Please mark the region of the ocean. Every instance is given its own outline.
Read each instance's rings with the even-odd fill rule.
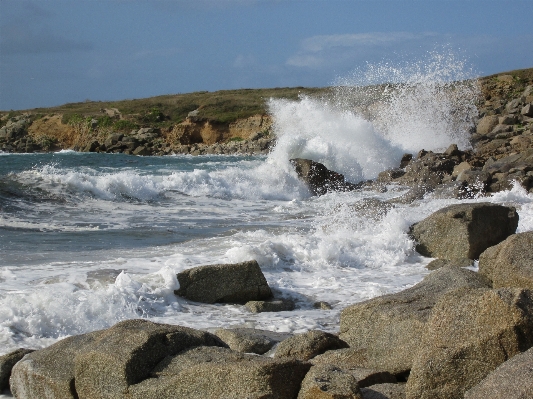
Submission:
[[[366,199],[387,200],[404,194],[408,188],[390,185],[384,190],[361,190],[313,197],[296,175],[288,159],[296,157],[313,159],[344,175],[350,183],[375,178],[379,172],[398,165],[403,154],[423,149],[438,151],[453,143],[466,150],[475,114],[475,87],[455,84],[453,93],[448,96],[449,81],[418,70],[410,84],[395,90],[381,108],[361,110],[362,90],[344,81],[339,83],[336,96],[326,99],[302,98],[298,101],[268,100],[278,143],[267,156],[190,156],[138,157],[119,154],[80,153],[71,151],[43,154],[0,154],[0,355],[20,347],[41,348],[72,335],[109,327],[121,320],[137,318],[209,330],[224,327],[250,327],[294,334],[312,329],[337,332],[340,311],[351,304],[413,286],[430,272],[424,267],[432,260],[418,255],[408,234],[409,226],[445,206],[461,202],[490,202],[515,206],[520,216],[518,231],[533,230],[533,197],[517,185],[511,190],[484,197],[464,200],[437,198],[430,194],[410,204],[398,204],[387,210]],[[239,262],[256,259],[276,296],[293,299],[298,307],[294,311],[252,314],[243,305],[194,303],[175,296],[177,272],[199,265]],[[314,309],[314,302],[327,301],[333,309]]]

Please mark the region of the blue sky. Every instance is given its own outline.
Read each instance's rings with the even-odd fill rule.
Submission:
[[[393,0],[172,0],[0,0],[0,110],[43,107],[87,100],[115,100],[208,90],[297,86],[321,87],[330,85],[337,79],[374,63],[422,59],[427,52],[443,46],[465,59],[478,76],[516,69],[533,67],[533,31],[531,23],[533,0],[448,0]]]

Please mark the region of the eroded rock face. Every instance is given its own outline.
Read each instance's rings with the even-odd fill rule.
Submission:
[[[194,301],[206,303],[228,302],[231,303],[244,303],[255,300],[263,300],[272,297],[272,292],[256,260],[234,264],[224,264],[201,266],[185,270],[177,275],[180,288],[175,291],[176,295],[181,296]]]
[[[332,365],[318,365],[311,368],[304,379],[300,391],[298,395],[298,399],[363,399],[356,379],[352,374]]]
[[[480,256],[479,263],[479,273],[491,280],[494,288],[503,287],[519,287],[533,289],[533,231],[531,231],[512,235],[502,242],[485,250]]]
[[[396,374],[402,373],[411,369],[412,363],[419,346],[419,342],[431,312],[436,303],[442,295],[453,290],[464,287],[472,288],[489,287],[488,281],[476,273],[465,269],[444,267],[425,277],[423,281],[413,287],[395,294],[387,295],[349,306],[341,312],[340,323],[340,338],[349,344],[350,348],[342,355],[355,366],[387,371]]]
[[[439,210],[423,220],[411,226],[410,232],[417,242],[416,250],[423,255],[433,257],[452,260],[465,258],[477,259],[482,252],[489,247],[499,243],[515,232],[518,224],[518,215],[515,208],[488,203],[476,203],[472,204],[464,204],[452,205]]]
[[[533,291],[513,288],[500,289],[466,289],[453,291],[443,296],[435,306],[425,329],[422,339],[417,342],[419,349],[416,354],[406,388],[407,399],[461,399],[466,391],[476,385],[492,371],[511,357],[533,346]]]
[[[338,349],[347,347],[347,344],[336,336],[332,334],[317,330],[310,330],[309,332],[295,335],[279,343],[274,356],[276,358],[292,358],[300,360],[308,360],[327,351],[327,350]]]
[[[12,369],[16,363],[20,361],[26,354],[33,352],[33,350],[21,348],[1,356],[0,357],[0,393],[4,390],[9,388],[9,380],[11,373]]]
[[[492,372],[477,385],[472,388],[465,393],[465,399],[483,399],[494,398],[517,399],[525,399],[533,397],[533,347],[527,351],[516,355],[502,364]]]
[[[11,386],[13,393],[18,399],[53,398],[89,398],[93,399],[104,398],[120,398],[127,394],[130,387],[148,377],[156,365],[166,356],[175,354],[185,349],[201,345],[226,346],[217,337],[209,333],[184,327],[158,324],[143,320],[129,320],[117,324],[109,329],[67,338],[49,347],[29,354],[16,364],[12,371]]]
[[[276,359],[260,356],[244,354],[223,348],[209,347],[199,347],[184,351],[174,356],[167,357],[156,367],[151,377],[132,387],[130,393],[132,399],[164,399],[179,398],[196,399],[219,398],[270,398],[275,399],[296,398],[301,382],[311,365],[307,363],[291,359]]]
[[[288,333],[278,333],[270,331],[250,328],[233,328],[229,329],[219,329],[214,333],[233,350],[245,353],[250,353],[263,354],[267,352],[276,344],[290,337],[292,335]]]

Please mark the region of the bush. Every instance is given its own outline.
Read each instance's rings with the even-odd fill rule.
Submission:
[[[114,122],[112,126],[114,130],[119,131],[125,132],[133,130],[138,128],[138,125],[131,121],[129,120],[124,119]]]

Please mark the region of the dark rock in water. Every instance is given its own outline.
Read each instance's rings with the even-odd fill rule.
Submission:
[[[306,183],[310,191],[315,195],[322,195],[334,191],[350,191],[358,188],[359,186],[345,181],[345,177],[341,174],[328,169],[322,164],[311,160],[297,158],[289,160],[295,168],[298,177]]]
[[[493,398],[520,399],[533,398],[533,347],[525,352],[516,355],[499,366],[477,385],[466,392],[464,398],[467,399],[484,399]]]
[[[443,267],[468,267],[473,266],[473,260],[466,258],[461,259],[456,259],[452,260],[442,259],[436,259],[430,262],[426,267],[427,269],[432,271],[439,269]]]
[[[515,232],[518,224],[518,215],[515,208],[487,203],[476,203],[472,204],[461,204],[449,206],[441,209],[420,222],[411,226],[410,233],[417,242],[416,250],[424,256],[435,257],[446,259],[460,259],[464,258],[475,259],[487,248],[500,242]]]
[[[306,363],[291,359],[274,359],[261,356],[245,354],[233,351],[229,349],[212,347],[198,347],[186,350],[176,355],[165,358],[156,368],[152,374],[152,378],[147,379],[131,387],[128,398],[137,399],[166,399],[179,398],[194,399],[227,398],[296,398],[300,385],[311,365]]]
[[[376,180],[381,183],[388,183],[392,181],[394,179],[396,179],[403,176],[406,172],[402,169],[401,168],[399,169],[390,169],[379,173],[377,178]]]
[[[348,205],[350,210],[354,211],[358,215],[373,219],[378,220],[382,218],[394,207],[392,203],[384,201],[374,198],[366,198]]]
[[[253,313],[270,312],[291,311],[295,309],[295,304],[292,300],[278,299],[272,299],[265,301],[248,301],[245,305],[248,310]]]
[[[487,249],[480,255],[479,262],[479,273],[491,280],[494,288],[503,287],[516,287],[533,289],[533,231],[529,231],[512,235],[500,243]]]
[[[346,348],[348,344],[335,335],[317,330],[312,330],[302,334],[295,335],[281,342],[276,349],[274,357],[277,358],[292,358],[305,361],[325,352],[328,350]]]
[[[407,153],[403,155],[401,160],[400,163],[400,168],[405,168],[411,161],[413,157],[413,155]]]
[[[405,390],[405,384],[382,383],[384,384],[379,384],[373,385],[367,388],[362,388],[361,393],[364,399],[406,399]]]
[[[465,392],[479,383],[491,372],[511,357],[531,347],[533,342],[533,291],[515,288],[487,289],[457,290],[444,295],[434,307],[421,340],[416,341],[418,348],[406,387],[407,397],[425,399],[462,399]]]
[[[233,328],[229,329],[219,329],[214,333],[233,350],[244,353],[250,353],[263,354],[269,351],[276,344],[292,336],[290,333],[278,333],[270,331],[250,328]]]
[[[331,310],[332,308],[331,304],[330,304],[327,302],[323,301],[313,302],[313,308],[317,309],[326,310]]]
[[[9,388],[9,379],[11,375],[12,369],[16,363],[20,361],[26,354],[34,352],[33,350],[21,348],[1,356],[0,357],[0,393],[4,390]]]
[[[198,302],[209,303],[225,302],[230,303],[245,303],[249,301],[267,299],[272,297],[272,292],[256,260],[234,264],[224,264],[201,266],[189,269],[182,272],[177,275],[180,288],[175,291],[176,295]]]
[[[340,321],[340,334],[339,338],[347,342],[350,347],[342,356],[350,358],[353,366],[387,371],[393,374],[401,373],[411,369],[412,363],[419,346],[419,342],[432,309],[441,296],[450,291],[465,287],[472,288],[488,287],[489,283],[485,278],[470,270],[459,268],[442,268],[425,277],[423,281],[408,289],[395,294],[387,295],[349,306],[341,312]]]
[[[298,399],[314,399],[318,398],[329,399],[363,399],[356,378],[349,372],[341,369],[333,365],[320,365],[312,367],[306,375],[302,383],[300,391],[298,395]]]

